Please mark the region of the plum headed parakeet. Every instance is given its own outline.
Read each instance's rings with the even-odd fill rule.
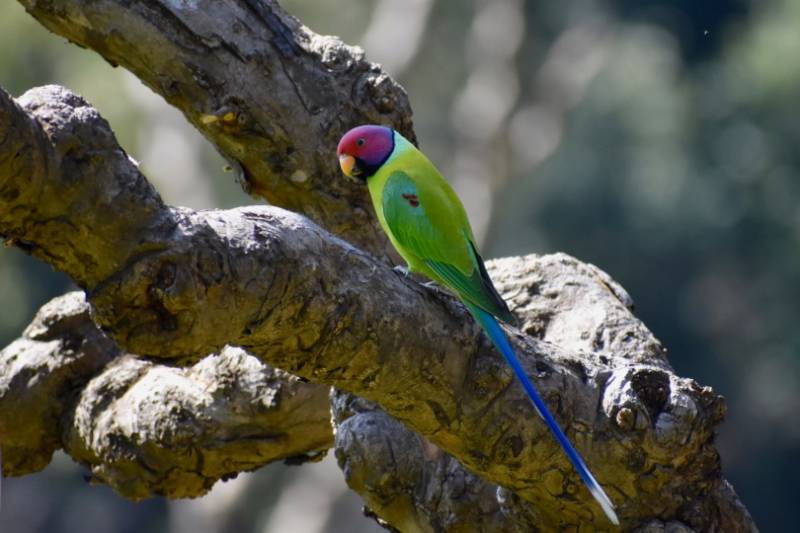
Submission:
[[[611,522],[619,524],[613,505],[580,456],[556,422],[523,369],[511,345],[495,317],[513,323],[513,316],[493,285],[475,245],[472,231],[464,207],[453,190],[428,158],[399,133],[388,127],[373,125],[364,125],[352,129],[343,136],[337,149],[340,166],[346,176],[366,183],[380,224],[399,253],[406,261],[410,271],[421,273],[449,289],[459,297],[512,368],[538,413],[544,421],[584,482]]]

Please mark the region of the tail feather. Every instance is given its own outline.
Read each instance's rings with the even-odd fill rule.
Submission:
[[[537,412],[546,424],[595,499],[613,524],[619,525],[619,521],[614,509],[614,505],[596,480],[579,454],[572,445],[555,420],[522,367],[505,334],[495,318],[484,310],[467,303],[468,308],[511,367],[527,393]]]

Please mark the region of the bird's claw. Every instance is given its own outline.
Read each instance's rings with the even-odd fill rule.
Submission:
[[[410,274],[410,269],[405,265],[397,265],[393,267],[393,269],[397,274],[402,274],[404,278],[408,278]]]

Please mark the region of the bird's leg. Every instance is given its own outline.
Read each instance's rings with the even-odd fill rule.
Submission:
[[[393,267],[394,271],[399,274],[402,274],[405,279],[407,279],[408,278],[410,273],[411,273],[411,269],[406,265],[397,265]]]
[[[428,281],[422,282],[419,276],[415,278],[411,278],[418,282],[424,287],[431,290],[448,294],[438,283],[432,280],[428,279]],[[404,279],[409,279],[411,274],[415,272],[409,265],[397,265],[392,268],[397,274],[402,275]]]
[[[437,291],[442,291],[441,286],[434,281],[430,280],[423,282],[420,277],[411,277],[412,273],[417,272],[408,265],[397,265],[392,268],[397,274],[402,275],[404,279],[413,279],[428,289],[431,289]]]

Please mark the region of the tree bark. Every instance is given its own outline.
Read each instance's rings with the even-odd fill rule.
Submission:
[[[228,347],[185,369],[140,359],[124,352],[93,323],[83,292],[72,292],[49,302],[40,311],[20,338],[0,352],[0,428],[5,474],[21,475],[39,470],[48,464],[53,452],[60,448],[92,469],[94,480],[106,483],[128,498],[137,499],[159,494],[174,498],[200,496],[216,482],[275,460],[320,459],[333,444],[327,387],[307,382],[264,364],[240,349]]]
[[[334,37],[315,34],[271,0],[200,0],[188,2],[98,0],[56,0],[47,2],[19,0],[26,10],[48,29],[100,54],[111,64],[125,67],[184,115],[239,172],[244,189],[285,208],[302,213],[324,227],[377,256],[392,256],[390,245],[373,218],[367,195],[363,188],[341,179],[337,163],[329,150],[349,128],[362,123],[380,123],[393,126],[413,141],[411,111],[405,91],[377,66],[366,61],[362,50],[347,46]]]
[[[133,498],[156,492],[176,496],[201,494],[214,480],[290,454],[315,454],[330,444],[330,428],[319,422],[321,387],[302,383],[266,364],[344,391],[335,394],[336,451],[348,481],[384,520],[402,530],[459,531],[609,527],[503,363],[457,301],[438,289],[422,286],[388,268],[391,255],[369,209],[364,192],[338,178],[333,150],[341,132],[357,122],[389,122],[410,135],[410,111],[403,91],[358,51],[309,31],[271,2],[241,1],[211,2],[21,1],[46,26],[130,69],[186,115],[241,170],[250,190],[297,210],[375,255],[368,255],[303,217],[272,206],[201,212],[166,206],[117,143],[107,123],[82,99],[56,86],[32,90],[17,101],[0,92],[0,232],[13,243],[70,275],[86,292],[94,320],[122,349],[82,321],[81,338],[103,339],[99,353],[39,370],[51,387],[20,387],[12,366],[22,352],[6,348],[0,361],[11,360],[9,386],[0,381],[0,428],[3,448],[46,450],[28,464],[19,461],[19,473],[46,465],[48,449],[61,445],[119,491]],[[671,520],[698,531],[755,531],[753,522],[722,475],[712,436],[724,413],[724,401],[710,390],[672,373],[660,344],[630,312],[630,297],[604,273],[564,255],[502,260],[490,265],[500,290],[524,322],[523,332],[508,330],[515,348],[556,416],[618,506],[625,530],[673,527]],[[41,424],[30,440],[8,438],[9,409],[19,397]],[[314,401],[258,405],[273,378],[275,388],[293,387]],[[78,399],[58,413],[40,400],[54,391]],[[301,408],[313,413],[309,423],[318,439],[295,436]],[[263,453],[262,437],[282,432],[294,443]],[[179,370],[117,354],[122,350],[193,367]],[[167,411],[140,408],[156,394],[169,399]],[[230,351],[198,361],[228,345],[241,346],[251,355]],[[209,453],[227,431],[231,436],[220,454]],[[70,355],[57,345],[43,361]],[[210,382],[226,394],[199,394]],[[187,451],[189,437],[202,444]],[[62,442],[51,429],[57,421]]]

